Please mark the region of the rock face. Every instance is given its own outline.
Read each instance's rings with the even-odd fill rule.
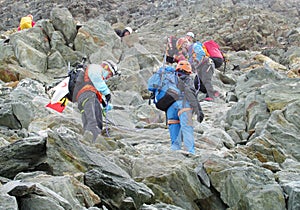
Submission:
[[[154,209],[186,210],[261,209],[295,210],[300,208],[300,101],[299,80],[300,59],[299,2],[294,0],[254,1],[250,0],[232,1],[225,0],[201,1],[82,1],[71,3],[67,1],[50,1],[38,1],[1,1],[1,18],[0,61],[0,209],[133,209],[149,210]],[[162,65],[166,37],[170,35],[182,36],[188,31],[193,31],[201,42],[214,38],[227,54],[228,62],[214,73],[213,83],[216,89],[226,97],[225,101],[221,99],[211,102],[200,102],[206,117],[202,123],[194,122],[196,147],[196,156],[185,156],[179,152],[170,151],[170,137],[165,125],[165,115],[148,102],[147,81],[151,74]],[[60,80],[54,78],[67,75],[68,65],[74,67],[84,55],[90,63],[99,63],[103,60],[110,59],[116,62],[123,74],[106,81],[112,91],[113,110],[106,113],[103,134],[92,144],[92,134],[83,131],[80,114],[76,104],[70,102],[62,114],[45,107],[51,96],[51,86]],[[29,13],[35,14],[36,27],[17,32],[19,18]],[[134,33],[121,39],[115,34],[114,29],[128,25],[134,29]],[[205,96],[200,94],[199,100]]]

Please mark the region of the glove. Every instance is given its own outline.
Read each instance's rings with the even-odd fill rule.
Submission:
[[[106,107],[107,104],[106,103],[103,99],[101,103],[103,107]]]
[[[106,102],[107,104],[111,99],[111,94],[107,94],[106,96],[105,94]]]

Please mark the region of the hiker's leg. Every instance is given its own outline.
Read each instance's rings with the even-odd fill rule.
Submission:
[[[204,68],[199,72],[201,72],[199,76],[200,76],[202,82],[207,92],[207,95],[212,98],[214,98],[214,93],[215,91],[212,85],[212,79],[214,72],[214,65],[210,65],[208,68]]]
[[[187,151],[193,154],[195,153],[194,144],[194,131],[192,117],[192,110],[189,106],[185,106],[188,108],[182,108],[179,112],[179,116],[181,128],[182,136],[183,136],[184,148]]]
[[[103,126],[102,110],[101,104],[100,103],[97,97],[95,99],[95,113],[97,124],[100,130],[102,130]]]
[[[200,78],[200,91],[203,93],[207,93],[207,91],[202,81],[201,80]]]
[[[97,99],[96,95],[94,93],[94,97],[84,100],[83,99],[81,103],[82,105],[81,113],[82,111],[82,118],[83,126],[84,130],[87,130],[92,132],[93,136],[93,140],[95,140],[100,133],[101,135],[101,130],[98,126],[96,113],[95,110],[95,99]]]
[[[170,135],[171,141],[171,149],[174,150],[180,150],[181,148],[181,141],[179,137],[180,125],[178,115],[178,107],[177,102],[175,102],[168,108],[167,113],[168,127]]]
[[[214,58],[210,58],[214,61],[215,67],[216,68],[218,68],[222,66],[223,62],[223,58],[222,58],[212,57]]]

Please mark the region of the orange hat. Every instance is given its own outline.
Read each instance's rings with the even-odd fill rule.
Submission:
[[[185,60],[180,60],[182,61],[179,61],[178,65],[177,63],[176,71],[183,71],[189,74],[193,73],[192,72],[192,68],[189,62]]]

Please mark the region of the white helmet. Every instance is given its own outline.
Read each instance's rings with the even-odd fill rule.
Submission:
[[[113,76],[118,75],[122,74],[121,73],[118,69],[117,64],[111,60],[105,60],[107,61],[103,61],[102,64],[104,64],[108,65],[109,68],[113,75]]]
[[[126,30],[131,34],[133,31],[131,27],[126,27],[125,30]]]
[[[189,36],[193,38],[195,37],[193,32],[187,32],[186,36]]]

